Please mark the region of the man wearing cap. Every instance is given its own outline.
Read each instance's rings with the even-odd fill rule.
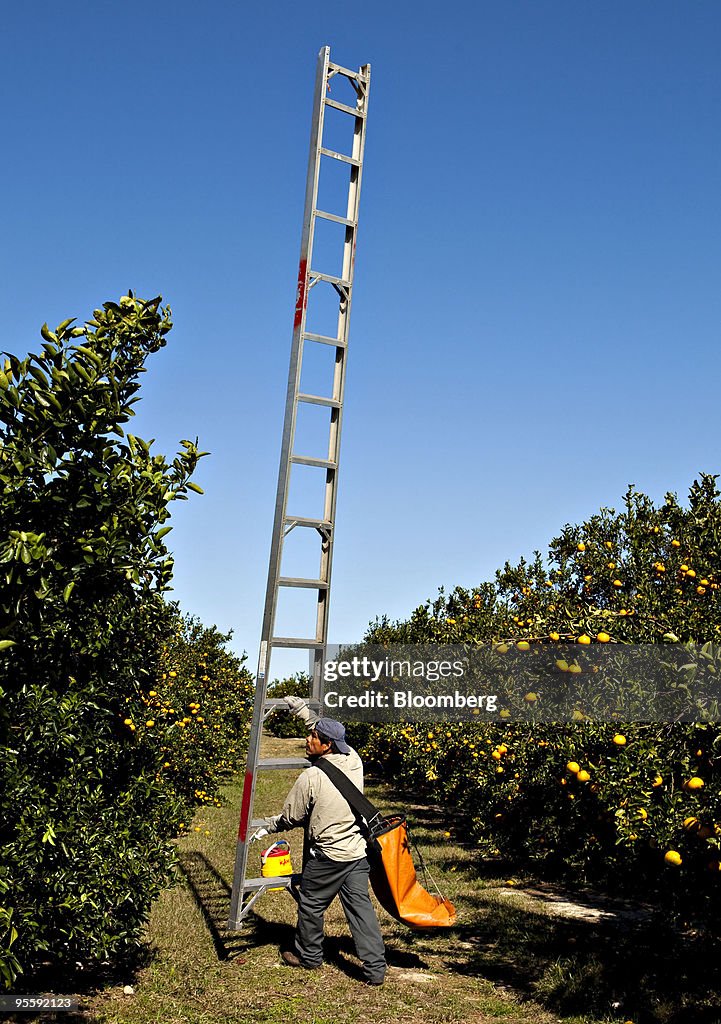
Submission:
[[[340,722],[326,718],[318,718],[301,697],[291,696],[285,698],[290,709],[307,724],[310,731],[306,741],[306,754],[312,765],[301,774],[290,791],[280,814],[268,818],[266,826],[254,834],[254,839],[269,833],[284,832],[302,825],[306,828],[309,845],[309,855],[304,866],[300,889],[295,951],[281,951],[281,957],[290,966],[312,969],[321,967],[324,914],[335,896],[339,896],[363,968],[367,985],[382,985],[386,970],[384,946],[377,917],[368,893],[369,864],[366,858],[366,842],[352,809],[328,776],[313,764],[322,757],[344,772],[359,790],[363,791],[363,766],[359,755],[345,742],[345,728]]]

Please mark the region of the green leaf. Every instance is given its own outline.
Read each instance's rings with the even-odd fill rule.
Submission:
[[[57,335],[49,329],[47,323],[44,323],[41,329],[41,335],[46,341],[51,342],[57,343],[58,339]]]
[[[192,482],[188,482],[186,485],[187,489],[199,494],[204,494],[203,489],[196,484]]]
[[[16,645],[16,641],[10,640],[0,640],[0,651],[4,650],[12,646]]]
[[[68,584],[64,589],[63,594],[63,599],[66,604],[68,603],[71,594],[75,586],[75,582],[73,581]]]

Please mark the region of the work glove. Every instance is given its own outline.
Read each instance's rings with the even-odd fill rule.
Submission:
[[[296,695],[289,695],[284,698],[290,711],[310,728],[313,728],[319,719],[319,715],[310,709],[308,701]]]
[[[249,837],[248,842],[251,842],[262,839],[270,834],[267,828],[260,827]]]

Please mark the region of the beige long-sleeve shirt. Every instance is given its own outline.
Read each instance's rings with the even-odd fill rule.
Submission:
[[[333,783],[320,769],[311,765],[299,777],[290,791],[280,814],[269,818],[267,826],[269,833],[284,832],[304,824],[307,828],[311,845],[317,848],[327,857],[336,861],[347,861],[359,859],[366,855],[366,841],[359,828],[354,814],[347,802]],[[359,790],[363,792],[363,764],[357,752],[351,749],[349,754],[328,753],[323,757],[344,772]]]

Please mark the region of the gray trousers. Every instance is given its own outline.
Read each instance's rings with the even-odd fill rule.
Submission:
[[[376,981],[383,979],[386,969],[384,946],[377,917],[368,893],[369,864],[366,858],[341,862],[322,857],[308,857],[304,868],[299,894],[298,922],[296,937],[296,950],[303,963],[309,966],[321,965],[323,957],[322,948],[324,914],[335,896],[339,896],[355,945],[357,954],[363,965],[366,979]]]

